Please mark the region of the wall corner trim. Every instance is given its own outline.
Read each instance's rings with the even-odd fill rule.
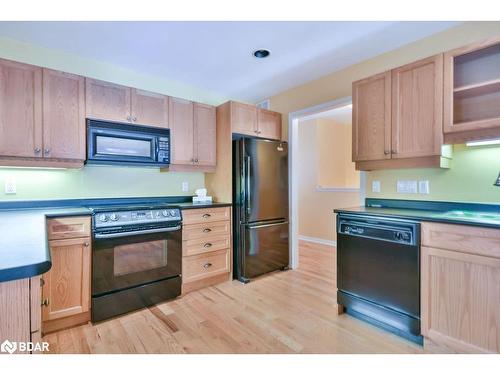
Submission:
[[[300,240],[315,243],[324,245],[329,246],[336,247],[336,241],[328,240],[320,238],[315,237],[311,237],[307,236],[299,235],[298,238]]]

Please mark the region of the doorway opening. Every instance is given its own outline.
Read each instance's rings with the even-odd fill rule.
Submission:
[[[300,240],[321,246],[331,246],[333,251],[336,244],[335,215],[332,211],[336,208],[357,206],[364,201],[364,173],[355,170],[354,164],[351,160],[352,134],[352,102],[350,97],[291,113],[289,117],[289,137],[290,225],[290,263],[293,269],[299,266],[298,251]]]

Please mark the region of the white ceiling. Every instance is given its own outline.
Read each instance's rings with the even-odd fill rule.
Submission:
[[[456,22],[331,22],[0,22],[0,35],[35,44],[76,54],[80,56],[114,64],[143,73],[159,76],[213,92],[228,98],[256,102],[293,87],[456,25]],[[271,56],[263,60],[255,59],[251,53],[260,47],[271,50]]]

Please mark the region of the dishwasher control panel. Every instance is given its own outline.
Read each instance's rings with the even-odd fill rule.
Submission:
[[[393,223],[380,223],[358,222],[350,220],[341,219],[339,224],[338,231],[339,234],[344,234],[352,236],[356,236],[399,243],[407,245],[415,245],[415,237],[413,228],[397,225],[393,225]]]

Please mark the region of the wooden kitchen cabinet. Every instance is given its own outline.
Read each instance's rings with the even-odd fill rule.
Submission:
[[[38,342],[40,335],[41,312],[40,301],[40,277],[36,276],[30,279],[28,278],[0,283],[0,343],[6,340],[13,342]],[[18,349],[15,353],[21,353]]]
[[[83,323],[90,319],[91,252],[91,238],[84,232],[75,230],[73,238],[55,239],[49,240],[52,262],[52,268],[43,276],[42,301],[42,316],[43,322],[42,329],[45,333]],[[68,217],[68,218],[48,219],[48,238],[62,238],[53,234],[53,228],[66,227],[65,233],[69,233],[73,227],[90,228],[90,217]]]
[[[258,108],[258,122],[257,120],[258,128],[257,134],[259,137],[277,140],[281,140],[281,114],[276,112]]]
[[[171,97],[169,107],[169,118],[171,133],[171,164],[176,165],[194,165],[194,144],[193,140],[194,130],[194,109],[193,102],[187,100]]]
[[[353,112],[352,130],[353,132],[352,161],[364,161],[390,159],[391,155],[391,72],[386,72],[353,83],[352,88]]]
[[[142,125],[152,126],[164,128],[168,128],[169,126],[168,114],[169,106],[169,97],[164,95],[137,89],[131,89],[131,116],[132,122]]]
[[[253,105],[231,101],[226,103],[230,108],[230,117],[232,133],[257,137],[279,140],[281,139],[281,114],[276,112],[258,108]]]
[[[353,150],[352,158],[358,170],[367,170],[397,168],[434,167],[449,168],[452,154],[451,147],[443,147],[442,112],[443,80],[443,55],[439,54],[354,83],[353,84]]]
[[[231,111],[231,120],[232,132],[240,134],[253,136],[257,136],[258,129],[257,122],[257,107],[252,105],[230,101],[229,103]]]
[[[85,81],[84,77],[48,69],[43,69],[43,156],[49,158],[85,160],[86,150],[85,119]]]
[[[422,223],[421,280],[421,311],[422,333],[426,338],[460,352],[483,353],[500,353],[500,230],[470,226],[433,223]]]
[[[498,138],[500,134],[500,37],[495,37],[444,53],[444,135],[446,143],[462,143],[474,140]]]
[[[216,163],[216,112],[215,107],[198,103],[194,103],[194,132],[193,136],[194,138],[193,142],[194,146],[194,157],[196,165],[208,167],[215,167]]]
[[[443,104],[443,54],[435,56],[415,62],[393,70],[392,75],[392,158],[409,158],[441,155],[441,146],[443,142],[442,116]]]
[[[171,126],[171,165],[169,169],[179,171],[210,171],[216,166],[216,119],[215,108],[211,106],[171,97],[169,109],[169,119]]]
[[[86,92],[86,117],[94,119],[112,121],[125,123],[126,122],[131,122],[131,89],[128,87],[89,78],[85,78]]]
[[[207,208],[183,210],[183,234],[182,283],[182,293],[185,294],[191,291],[226,281],[232,280],[231,213],[231,207],[211,207]]]
[[[42,68],[6,60],[0,59],[0,157],[21,157],[38,158],[42,156]]]

